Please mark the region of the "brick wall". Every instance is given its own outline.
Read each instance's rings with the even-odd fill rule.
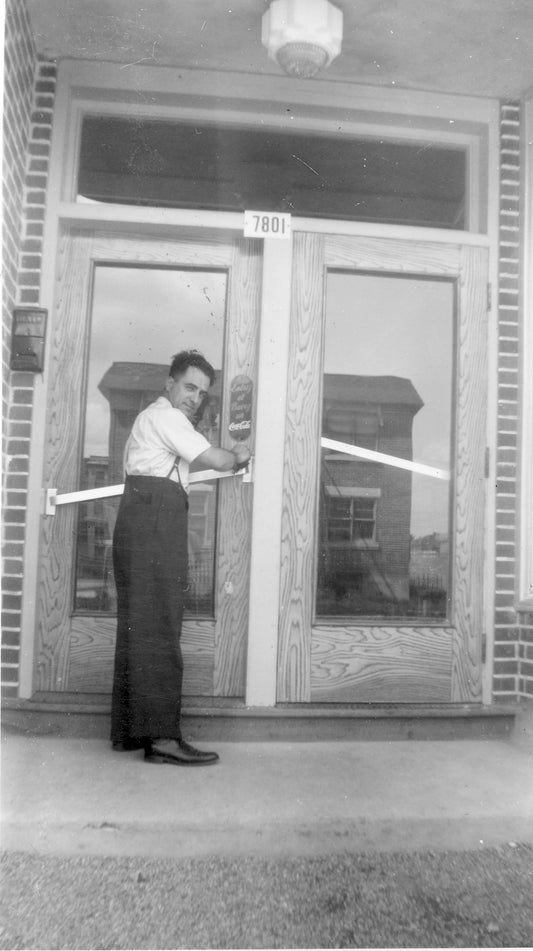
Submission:
[[[2,305],[3,327],[2,372],[2,419],[6,421],[9,398],[9,351],[11,324],[11,308],[17,296],[17,280],[21,239],[26,147],[29,133],[35,57],[29,26],[24,5],[12,0],[7,0],[5,16],[4,105],[3,124],[3,234],[3,292]],[[5,427],[2,435],[6,439]]]
[[[520,696],[525,697],[533,698],[533,612],[523,612],[519,617],[519,624],[518,628],[519,640],[518,648],[519,652],[519,673],[518,690]]]
[[[55,85],[55,65],[37,62],[25,4],[19,0],[6,0],[5,45],[3,244],[4,278],[2,313],[4,334],[2,411],[3,415],[3,519],[4,529],[2,595],[2,692],[4,696],[17,695],[21,622],[23,554],[33,397],[33,375],[9,371],[9,353],[13,305],[19,304],[38,304],[46,187]]]
[[[517,507],[516,482],[518,458],[518,428],[520,243],[520,107],[518,103],[501,103],[501,144],[498,333],[498,426],[496,474],[495,638],[493,692],[495,699],[507,700],[515,698],[518,688],[519,660],[519,638],[515,606],[516,596],[516,529]]]

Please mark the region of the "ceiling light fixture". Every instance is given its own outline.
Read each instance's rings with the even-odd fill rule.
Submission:
[[[262,43],[267,48],[269,56],[277,62],[288,75],[303,78],[311,78],[321,69],[327,67],[340,52],[342,39],[343,17],[342,11],[327,0],[272,0],[269,8],[264,14],[262,20]]]

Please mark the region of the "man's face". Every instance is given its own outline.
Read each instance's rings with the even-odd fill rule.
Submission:
[[[172,406],[182,411],[190,420],[194,418],[209,389],[210,383],[208,376],[196,367],[189,367],[182,375],[176,379],[168,377],[165,388],[167,396]]]

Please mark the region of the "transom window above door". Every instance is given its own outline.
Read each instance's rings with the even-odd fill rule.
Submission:
[[[107,116],[88,115],[83,119],[78,180],[78,200],[151,206],[236,211],[253,208],[287,212],[303,217],[401,224],[463,230],[467,228],[467,149],[440,145],[429,141],[405,142],[379,137],[356,137],[340,130],[337,135],[252,127],[237,128],[213,123],[179,122]]]

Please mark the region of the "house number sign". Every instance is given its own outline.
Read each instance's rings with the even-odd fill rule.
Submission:
[[[266,238],[289,239],[291,232],[291,215],[288,213],[268,212],[262,211],[244,211],[244,227],[243,231],[244,237],[259,238]]]
[[[251,433],[253,389],[253,382],[247,375],[239,375],[233,378],[230,387],[230,405],[228,430],[232,439],[236,441],[243,441],[250,437]]]

